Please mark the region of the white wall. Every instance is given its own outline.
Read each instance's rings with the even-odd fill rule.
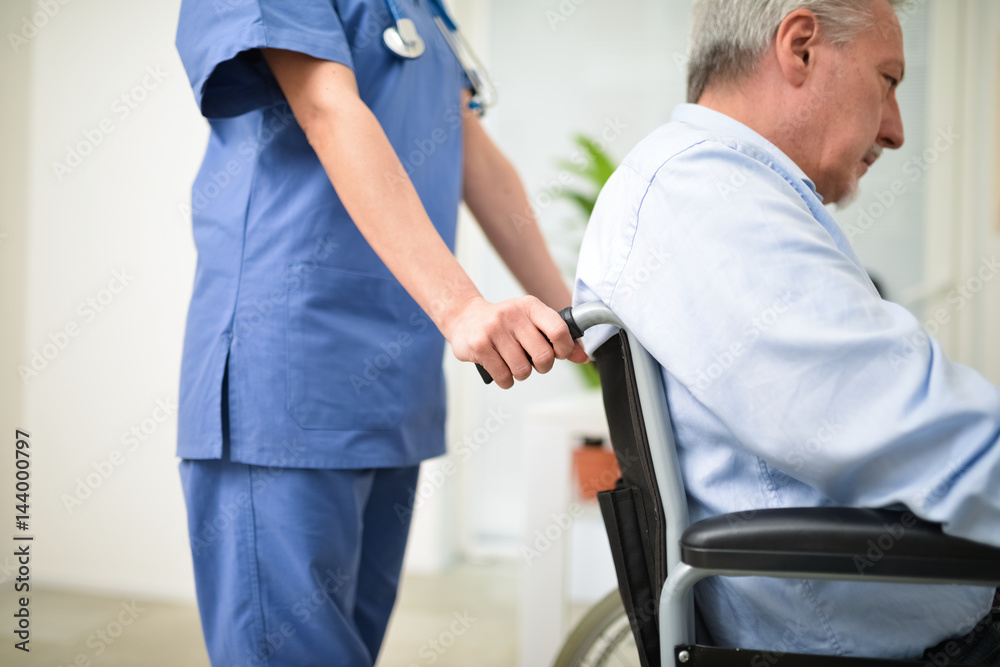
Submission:
[[[32,431],[35,452],[33,514],[39,548],[33,564],[37,583],[75,588],[192,597],[193,587],[182,500],[174,455],[175,414],[157,424],[152,418],[158,403],[176,405],[183,326],[195,263],[190,227],[178,214],[177,203],[186,198],[207,137],[172,42],[179,2],[145,3],[104,0],[66,5],[29,41],[32,57],[28,175],[29,215],[24,296],[27,307],[23,343],[18,346],[20,363],[29,366],[35,352],[50,356],[42,370],[22,382],[23,424]],[[131,452],[121,439],[132,427],[146,430],[144,441]],[[64,502],[79,490],[83,502],[68,509]],[[81,156],[78,162],[67,154],[70,146]],[[116,274],[125,274],[125,284],[112,282]],[[85,304],[95,298],[100,311]],[[71,167],[65,173],[55,163]]]
[[[963,56],[961,69],[963,88],[961,122],[967,137],[961,154],[960,181],[961,208],[955,211],[953,221],[962,220],[960,247],[954,280],[957,285],[965,285],[970,298],[959,314],[961,332],[955,352],[960,360],[980,370],[995,383],[1000,383],[1000,278],[995,275],[985,281],[980,292],[975,280],[985,258],[1000,259],[1000,190],[997,186],[1000,175],[1000,34],[1000,7],[994,0],[975,0],[963,6],[961,41]]]
[[[1000,174],[1000,7],[990,0],[951,3],[940,0],[932,5],[933,60],[930,73],[931,127],[951,126],[960,137],[953,148],[943,153],[934,168],[938,174],[928,182],[926,193],[928,221],[926,253],[928,301],[925,316],[939,315],[946,323],[938,334],[949,356],[978,370],[995,383],[1000,383],[1000,284],[995,277],[981,282],[977,274],[985,258],[1000,257],[1000,204],[997,184]]]
[[[981,110],[983,125],[989,132],[981,158],[984,171],[982,183],[983,191],[987,194],[983,203],[982,218],[985,240],[984,245],[987,252],[1000,256],[1000,5],[995,2],[981,0],[980,5],[985,18],[976,24],[980,32],[979,42],[985,46],[981,61],[986,69],[984,80],[988,82],[977,103]],[[981,366],[994,384],[1000,384],[1000,322],[1000,281],[994,281],[991,285],[981,308],[983,315],[981,341]]]
[[[24,319],[24,292],[20,289],[25,267],[24,258],[27,208],[25,163],[28,153],[28,143],[24,130],[28,122],[28,108],[25,102],[29,92],[30,54],[25,50],[16,51],[5,43],[0,48],[0,121],[0,128],[16,128],[16,131],[0,131],[0,199],[4,205],[0,217],[0,333],[0,426],[4,455],[0,468],[0,496],[12,499],[14,491],[14,465],[10,451],[14,444],[15,429],[24,425],[21,419],[23,403],[20,382],[14,370],[20,354]],[[0,3],[0,26],[15,25],[27,11],[28,3],[19,0]],[[12,554],[5,553],[0,558],[0,584],[5,591],[16,574],[11,568],[16,564]],[[10,596],[4,596],[4,604],[0,611],[7,612],[6,604]],[[8,526],[3,533],[13,532],[13,527]]]

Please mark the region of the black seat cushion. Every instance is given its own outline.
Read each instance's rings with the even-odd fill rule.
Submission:
[[[682,560],[690,565],[701,568],[769,573],[786,572],[817,574],[864,575],[952,580],[957,583],[1000,584],[1000,549],[943,534],[939,525],[917,519],[912,513],[880,509],[828,508],[791,508],[763,510],[718,516],[698,522],[687,529],[681,539]]]

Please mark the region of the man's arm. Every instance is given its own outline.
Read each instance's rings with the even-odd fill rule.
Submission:
[[[397,279],[440,329],[459,360],[480,362],[502,388],[510,388],[515,380],[527,379],[533,367],[544,373],[551,369],[555,358],[567,359],[577,349],[559,315],[532,296],[491,304],[486,302],[450,252],[427,215],[410,179],[386,179],[383,175],[405,173],[377,119],[359,97],[356,80],[349,67],[290,51],[267,49],[262,51],[298,122],[323,165],[344,206],[362,234]]]
[[[1000,390],[973,370],[950,361],[912,313],[879,297],[836,223],[816,199],[812,213],[803,198],[813,196],[801,180],[796,191],[789,180],[770,165],[719,142],[704,139],[664,160],[647,159],[661,144],[651,143],[624,168],[609,180],[589,226],[581,254],[580,280],[606,302],[663,368],[680,448],[715,472],[695,483],[706,505],[735,503],[762,493],[771,507],[799,501],[801,489],[773,480],[774,470],[811,487],[837,505],[859,507],[906,506],[921,518],[943,524],[946,533],[1000,547]],[[756,473],[723,459],[698,459],[702,441],[748,454],[771,467]],[[719,188],[734,173],[746,180],[724,193]],[[633,225],[634,233],[622,234],[622,224]],[[636,211],[623,223],[621,211]]]
[[[571,295],[549,253],[534,217],[525,189],[513,166],[490,139],[475,113],[466,113],[463,126],[464,153],[463,198],[491,243],[526,291],[538,297],[553,309],[560,309],[570,305]],[[467,103],[469,96],[466,92],[463,102]]]

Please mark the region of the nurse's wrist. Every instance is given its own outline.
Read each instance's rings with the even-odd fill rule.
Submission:
[[[448,341],[453,341],[455,330],[469,309],[477,304],[485,304],[486,301],[475,287],[470,285],[469,287],[454,285],[445,288],[431,303],[428,314]]]

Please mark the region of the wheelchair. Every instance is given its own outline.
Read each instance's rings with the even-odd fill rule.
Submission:
[[[710,576],[759,576],[802,579],[997,586],[1000,582],[1000,549],[943,534],[939,525],[908,518],[906,537],[860,573],[854,557],[869,550],[869,539],[877,542],[888,524],[901,523],[904,513],[886,509],[802,508],[755,510],[752,522],[739,514],[713,517],[689,526],[686,499],[659,365],[605,304],[593,301],[562,312],[575,339],[592,326],[611,325],[619,330],[592,355],[599,372],[610,434],[622,475],[613,490],[598,493],[598,500],[609,538],[619,587],[590,611],[571,634],[555,663],[556,667],[639,664],[643,667],[735,666],[827,667],[928,666],[927,660],[908,661],[795,654],[742,649],[723,649],[696,643],[696,612],[693,600],[693,585]]]

